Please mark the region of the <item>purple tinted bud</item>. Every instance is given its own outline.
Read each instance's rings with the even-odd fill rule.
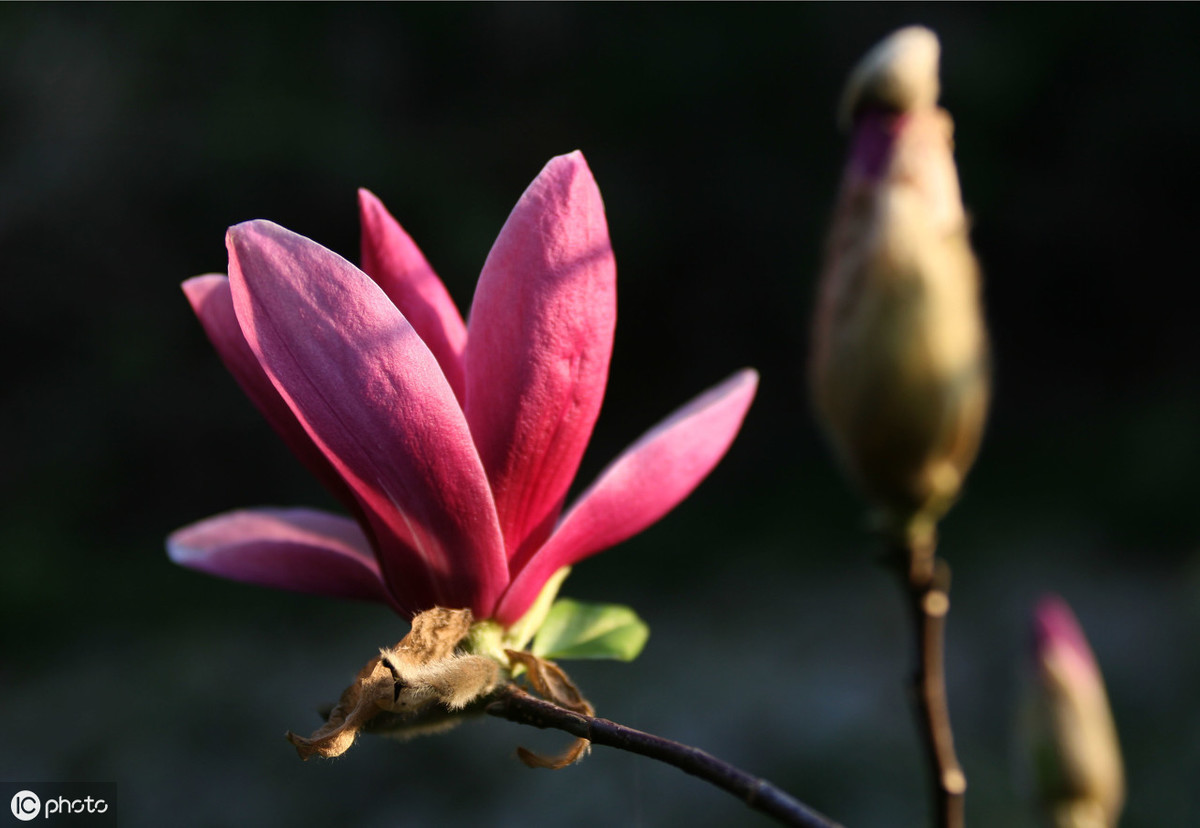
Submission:
[[[1046,596],[1038,603],[1033,620],[1034,654],[1038,683],[1034,746],[1039,792],[1056,828],[1104,828],[1115,825],[1124,801],[1124,776],[1117,736],[1101,674],[1080,625],[1066,603],[1058,596]]]

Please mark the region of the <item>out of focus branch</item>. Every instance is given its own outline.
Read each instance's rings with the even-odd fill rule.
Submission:
[[[913,618],[916,637],[916,664],[912,680],[912,686],[919,727],[924,742],[933,784],[935,823],[940,828],[962,828],[964,821],[964,798],[967,782],[955,752],[945,684],[944,665],[944,640],[945,622],[949,607],[950,571],[946,561],[936,558],[936,538],[931,533],[927,539],[910,539],[907,543],[895,542],[891,551],[900,565]]]

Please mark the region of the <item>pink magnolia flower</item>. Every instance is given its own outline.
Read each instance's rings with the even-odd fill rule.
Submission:
[[[417,246],[371,192],[361,191],[362,271],[318,244],[267,221],[250,221],[228,230],[229,275],[204,275],[184,282],[183,289],[226,366],[291,449],[346,507],[354,519],[309,509],[266,508],[231,512],[183,528],[168,538],[168,553],[175,562],[220,576],[279,588],[385,602],[407,617],[434,606],[464,608],[508,626],[520,619],[555,571],[624,540],[655,522],[688,495],[717,463],[735,437],[756,389],[757,373],[746,368],[678,410],[634,443],[563,514],[563,505],[600,409],[609,366],[615,320],[615,266],[600,194],[581,153],[551,159],[518,202],[485,261],[467,325]]]

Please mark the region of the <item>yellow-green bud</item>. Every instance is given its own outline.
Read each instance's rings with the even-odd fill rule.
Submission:
[[[899,31],[871,50],[852,74],[841,106],[851,120],[851,143],[827,249],[816,312],[811,376],[816,408],[848,472],[878,510],[889,530],[898,534],[929,532],[957,495],[978,448],[989,398],[987,342],[980,301],[980,272],[971,248],[952,149],[952,120],[936,103],[938,43],[932,32],[916,27]]]

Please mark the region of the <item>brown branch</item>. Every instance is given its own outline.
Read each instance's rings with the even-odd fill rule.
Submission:
[[[950,569],[946,563],[936,557],[936,539],[931,534],[928,538],[894,543],[892,551],[902,566],[902,576],[913,617],[916,637],[916,667],[911,681],[918,721],[932,777],[936,827],[941,828],[961,828],[964,824],[964,801],[966,779],[955,753],[945,685],[944,662],[944,633],[949,604]]]
[[[509,684],[499,690],[485,712],[515,722],[536,727],[558,729],[596,744],[617,748],[664,762],[702,779],[734,795],[751,808],[767,814],[782,824],[804,828],[840,828],[838,824],[808,807],[765,780],[751,775],[699,749],[618,724],[606,719],[575,713],[531,695],[514,684]]]

